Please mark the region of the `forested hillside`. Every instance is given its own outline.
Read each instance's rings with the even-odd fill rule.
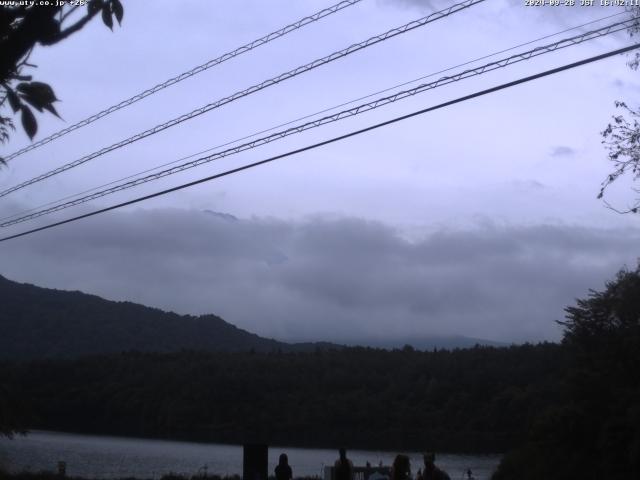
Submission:
[[[114,302],[86,293],[49,289],[13,282],[0,275],[0,358],[22,360],[45,358],[70,358],[93,354],[108,354],[132,351],[147,352],[178,352],[182,350],[215,351],[313,351],[317,348],[341,348],[340,345],[321,341],[310,343],[289,343],[265,338],[238,328],[215,315],[190,316],[173,313],[129,302]],[[375,347],[392,348],[409,343],[421,349],[471,347],[478,344],[499,346],[499,343],[457,335],[453,336],[428,336],[400,339],[375,339]],[[367,332],[363,332],[363,336],[356,344],[370,345],[372,339],[367,338]]]
[[[258,350],[267,351],[290,348],[288,344],[260,337],[231,325],[215,315],[193,316],[175,314],[128,302],[114,302],[80,292],[73,292],[41,288],[32,285],[13,282],[0,275],[0,358],[11,359],[22,359],[52,357],[70,357],[100,353],[116,353],[133,350],[159,352],[178,351],[182,349],[236,351]]]

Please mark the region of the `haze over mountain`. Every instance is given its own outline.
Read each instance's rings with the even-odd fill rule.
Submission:
[[[17,283],[0,276],[0,358],[27,359],[50,357],[70,357],[127,351],[172,352],[186,349],[212,351],[275,351],[306,351],[318,348],[340,348],[340,345],[323,342],[313,343],[288,343],[262,337],[238,328],[213,314],[199,316],[181,315],[129,302],[116,302],[80,292],[42,288],[29,284]],[[491,342],[463,337],[441,337],[408,339],[404,342],[387,342],[378,339],[368,341],[365,333],[361,344],[382,348],[394,348],[409,344],[419,349],[467,347],[477,344],[491,344]]]

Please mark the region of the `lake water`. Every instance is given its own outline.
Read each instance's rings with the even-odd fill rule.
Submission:
[[[171,472],[192,475],[206,471],[210,474],[229,475],[242,473],[242,446],[84,435],[38,431],[34,431],[25,437],[18,436],[11,440],[0,438],[0,467],[10,471],[56,471],[58,461],[65,461],[67,465],[67,475],[91,478],[118,478],[123,477],[158,478],[163,474]],[[280,453],[287,453],[295,476],[321,476],[323,467],[333,464],[337,456],[337,451],[326,449],[309,449],[269,446],[269,472],[272,473]],[[497,455],[486,456],[441,454],[436,458],[436,464],[448,472],[452,480],[460,479],[469,467],[477,480],[488,480],[501,458]],[[397,452],[350,450],[348,456],[356,466],[364,466],[367,461],[374,465],[382,463],[390,466]],[[410,455],[413,474],[422,466],[421,454],[417,452],[401,452]]]

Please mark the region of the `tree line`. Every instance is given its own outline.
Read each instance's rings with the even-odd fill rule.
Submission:
[[[410,449],[467,452],[501,452],[523,439],[526,425],[537,411],[549,405],[566,362],[564,350],[554,343],[503,348],[479,347],[464,350],[419,352],[409,347],[393,351],[365,348],[317,351],[310,353],[255,352],[213,353],[188,351],[164,354],[134,352],[72,359],[0,364],[0,380],[9,387],[25,413],[24,424],[30,428],[94,433],[189,439],[235,443],[262,441],[273,444],[325,447],[344,446],[396,450]]]

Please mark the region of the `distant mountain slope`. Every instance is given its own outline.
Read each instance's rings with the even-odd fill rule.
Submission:
[[[87,355],[116,353],[135,350],[143,352],[174,352],[182,350],[227,351],[257,351],[268,352],[276,350],[301,352],[344,347],[341,345],[325,342],[287,343],[262,337],[238,328],[214,315],[192,316],[173,313],[129,302],[117,302],[77,291],[67,291],[43,288],[28,284],[17,283],[0,276],[0,359],[24,359],[72,357]],[[410,345],[419,350],[467,348],[477,344],[499,346],[496,342],[459,336],[426,337],[382,340],[369,338],[365,332],[359,342],[348,342],[376,348],[391,349]]]
[[[187,349],[222,351],[247,351],[251,349],[259,351],[312,349],[315,345],[309,344],[296,346],[261,337],[238,328],[213,315],[193,316],[175,314],[129,302],[116,302],[80,292],[49,289],[14,282],[0,276],[0,358],[24,359],[48,357],[68,357],[136,350],[141,351],[169,352]]]

